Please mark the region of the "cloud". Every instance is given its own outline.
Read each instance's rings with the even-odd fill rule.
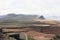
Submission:
[[[32,14],[45,15],[55,15],[53,14],[58,15],[60,13],[59,9],[60,11],[60,0],[0,0],[0,12],[2,15],[5,14],[12,13],[13,12],[19,14],[21,13],[26,14]]]

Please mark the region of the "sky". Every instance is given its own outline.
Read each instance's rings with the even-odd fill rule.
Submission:
[[[0,0],[0,15],[3,15],[11,13],[20,14],[29,14],[36,15],[34,14],[39,15],[46,15],[50,16],[53,15],[51,16],[57,15],[55,16],[60,16],[60,0]]]

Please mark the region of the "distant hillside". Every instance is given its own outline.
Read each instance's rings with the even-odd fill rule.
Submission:
[[[4,17],[5,16],[1,16],[0,14],[0,19]]]
[[[0,22],[4,21],[5,20],[12,20],[23,21],[30,21],[37,18],[39,16],[37,15],[30,15],[18,14],[12,14],[14,13],[6,15],[2,17],[1,16]]]

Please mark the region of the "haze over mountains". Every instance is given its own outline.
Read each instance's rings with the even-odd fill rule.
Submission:
[[[7,20],[22,20],[20,21],[25,20],[30,20],[34,19],[38,17],[38,15],[29,15],[19,14],[15,14],[11,13],[13,14],[3,15],[5,16],[0,16],[0,21]]]
[[[19,21],[26,20],[32,20],[40,17],[39,16],[39,15],[28,15],[22,14],[18,14],[10,13],[12,14],[3,15],[1,16],[0,14],[0,21],[7,20],[21,20]],[[59,17],[60,17],[60,16],[49,16],[43,15],[46,19],[55,20],[60,21]],[[40,15],[40,16],[41,16],[42,15]]]

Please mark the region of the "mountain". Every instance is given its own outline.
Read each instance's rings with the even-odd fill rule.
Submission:
[[[44,19],[46,18],[42,15],[38,18],[40,19]]]
[[[0,16],[0,19],[4,17],[5,16]]]
[[[0,16],[0,22],[6,20],[11,20],[24,21],[29,21],[35,19],[39,18],[37,19],[44,19],[42,20],[47,19],[60,21],[60,17],[59,19],[60,16],[47,16],[46,18],[44,14],[44,16],[42,15],[38,17],[38,15],[31,15],[19,14],[17,14],[11,13],[6,15]]]
[[[1,15],[0,19],[1,18],[0,20],[1,22],[7,20],[12,20],[23,21],[29,21],[37,18],[39,16],[37,15],[29,15],[19,14],[15,14],[11,13],[11,14],[4,15],[3,18]]]

